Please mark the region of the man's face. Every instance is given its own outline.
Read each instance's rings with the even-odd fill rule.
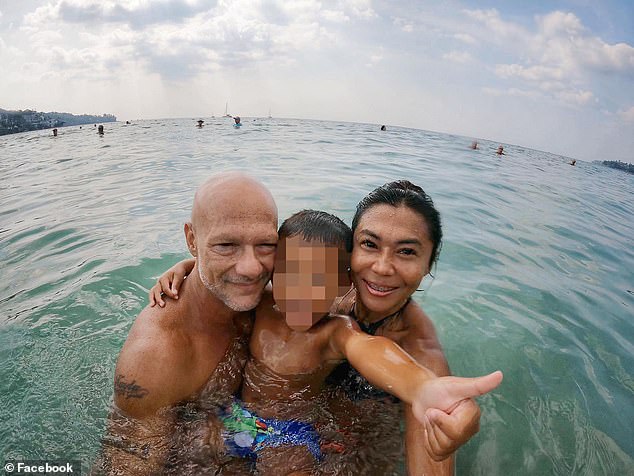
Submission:
[[[280,239],[275,262],[275,272],[273,278],[273,293],[276,304],[285,315],[288,326],[295,330],[305,331],[328,313],[335,297],[345,294],[349,287],[347,272],[349,257],[347,253],[336,246],[315,242],[307,242],[299,236]]]
[[[270,278],[273,269],[277,239],[277,218],[274,212],[263,207],[250,210],[240,204],[235,204],[207,214],[201,225],[199,230],[194,229],[197,255],[197,264],[200,278],[205,287],[228,307],[236,311],[246,311],[254,308],[259,303],[264,289]]]

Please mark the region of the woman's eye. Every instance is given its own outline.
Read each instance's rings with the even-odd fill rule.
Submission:
[[[360,244],[361,244],[362,247],[369,248],[376,248],[376,244],[373,242],[369,240],[362,240]]]
[[[406,248],[399,250],[399,253],[403,255],[409,256],[412,255],[416,255],[416,251],[413,249],[409,248]]]

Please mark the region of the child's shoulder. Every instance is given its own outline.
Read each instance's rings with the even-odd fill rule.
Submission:
[[[360,330],[359,324],[357,323],[355,319],[348,315],[342,314],[336,314],[330,313],[327,317],[322,320],[323,325],[329,328],[329,330],[335,330],[341,328],[348,328],[354,330]]]
[[[283,321],[283,316],[272,297],[270,293],[265,293],[262,298],[255,310],[255,319],[256,323],[260,322],[271,321],[279,321],[280,319]]]

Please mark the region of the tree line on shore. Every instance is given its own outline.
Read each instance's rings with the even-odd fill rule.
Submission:
[[[620,170],[626,171],[626,172],[634,174],[634,164],[618,161],[602,161],[602,164],[609,167]]]
[[[89,114],[76,115],[68,113],[50,112],[40,112],[28,109],[15,111],[0,109],[0,135],[16,133],[57,127],[116,121],[116,117],[110,114],[96,115],[87,115]]]

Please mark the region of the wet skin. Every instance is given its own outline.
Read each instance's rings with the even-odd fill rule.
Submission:
[[[371,208],[364,213],[354,233],[354,245],[351,260],[352,278],[358,293],[356,313],[358,319],[369,322],[374,322],[399,310],[418,287],[422,279],[429,271],[429,262],[433,246],[428,234],[427,224],[419,214],[409,208],[402,206],[398,207],[382,204]]]

